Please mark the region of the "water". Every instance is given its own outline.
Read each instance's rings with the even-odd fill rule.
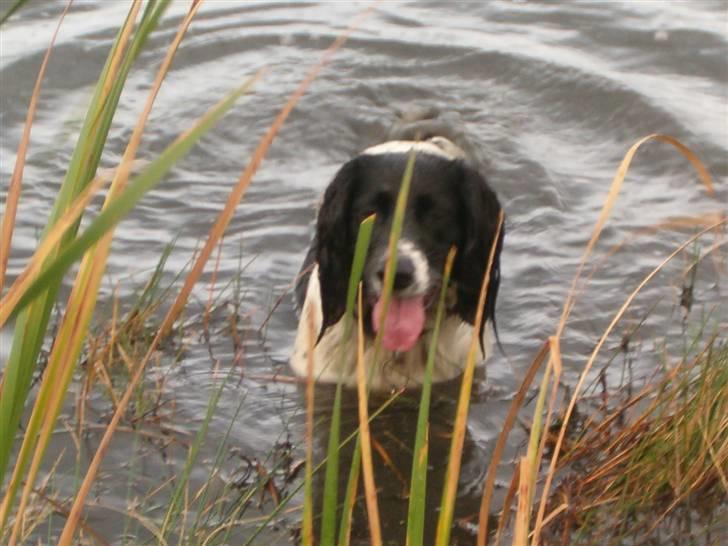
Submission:
[[[478,378],[471,414],[458,516],[476,513],[482,477],[511,398],[542,341],[554,331],[564,298],[619,161],[633,141],[654,131],[677,137],[700,156],[715,177],[717,197],[709,200],[688,163],[665,144],[650,144],[640,151],[599,247],[601,252],[641,229],[669,218],[724,210],[728,197],[728,5],[724,2],[572,2],[562,4],[492,0],[484,3],[384,2],[356,31],[314,83],[281,131],[230,225],[220,259],[218,286],[224,286],[252,258],[242,274],[246,378],[225,390],[209,432],[209,446],[218,444],[242,399],[244,403],[231,434],[231,452],[261,459],[284,439],[301,455],[302,400],[295,384],[270,381],[271,374],[287,374],[286,359],[297,325],[290,294],[277,306],[262,331],[260,327],[297,272],[310,238],[315,202],[341,163],[385,134],[398,111],[416,103],[459,113],[486,175],[506,208],[508,233],[502,260],[502,282],[497,315],[505,355],[497,355],[488,363],[488,378]],[[362,2],[244,2],[208,0],[194,21],[157,101],[139,155],[152,158],[225,93],[264,65],[270,68],[262,81],[117,228],[99,314],[106,312],[114,286],[128,303],[150,274],[164,245],[177,236],[176,247],[166,267],[166,280],[185,267],[208,230],[266,128],[318,56],[368,3]],[[61,180],[97,76],[127,5],[120,1],[80,1],[64,23],[45,83],[30,148],[9,273],[16,276],[33,250]],[[575,381],[584,357],[634,285],[687,236],[664,230],[637,238],[602,266],[574,311],[564,343],[566,384]],[[4,26],[0,40],[0,180],[9,179],[32,85],[63,2],[35,0]],[[201,337],[192,332],[179,364],[161,363],[166,395],[173,401],[168,420],[190,434],[197,430],[216,382],[212,360],[227,370],[236,353],[226,336],[213,337],[213,359]],[[162,56],[187,6],[181,1],[172,7],[129,78],[102,163],[107,167],[118,161]],[[135,454],[123,431],[107,457],[97,499],[89,509],[89,524],[114,543],[130,532],[114,510],[124,510],[129,494],[126,481],[110,477]],[[659,302],[641,332],[648,347],[675,309],[683,259],[659,282],[648,286],[627,318],[625,330]],[[183,461],[185,450],[174,444],[164,456],[154,450],[136,461],[134,493],[149,490]],[[695,309],[726,300],[726,288],[708,266],[700,270]],[[396,545],[401,516],[396,492],[381,495],[389,537]],[[386,440],[388,430],[411,430],[414,411],[401,410],[377,429]],[[525,436],[520,432],[508,447],[500,479],[509,480],[512,459]],[[187,314],[198,318],[207,299],[207,288],[200,284]],[[456,388],[438,390],[446,423]],[[290,539],[285,525],[259,543],[287,543]],[[103,422],[108,402],[98,396],[94,416]],[[443,462],[445,440],[434,446],[433,461]],[[648,371],[659,357],[647,354],[639,363]],[[60,439],[46,458],[50,461],[68,441]],[[398,482],[383,466],[380,482]],[[69,464],[68,479],[58,486],[68,488],[75,469]],[[9,351],[5,331],[1,355]],[[286,520],[295,528],[297,513]]]

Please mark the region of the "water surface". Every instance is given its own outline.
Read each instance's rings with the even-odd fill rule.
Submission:
[[[710,201],[686,160],[664,144],[649,144],[638,156],[599,248],[601,253],[641,229],[669,218],[722,210],[728,200],[728,8],[725,2],[486,2],[382,2],[314,83],[277,138],[230,225],[220,257],[217,289],[234,280],[243,262],[244,378],[225,389],[201,457],[210,459],[243,399],[230,439],[231,453],[263,460],[276,446],[291,445],[294,457],[301,457],[302,401],[296,385],[270,380],[273,374],[289,374],[286,361],[297,324],[289,289],[309,243],[315,203],[339,166],[358,151],[382,138],[400,110],[422,103],[459,115],[489,181],[498,192],[508,217],[497,316],[504,353],[493,357],[475,386],[458,517],[477,514],[482,477],[513,393],[544,338],[554,332],[565,296],[620,159],[634,141],[654,131],[675,136],[697,153],[713,172],[718,196]],[[166,282],[183,269],[207,232],[260,138],[294,88],[331,42],[367,4],[363,2],[246,2],[209,0],[194,21],[158,99],[139,155],[152,158],[229,90],[263,66],[270,68],[262,81],[117,228],[97,322],[107,319],[114,288],[128,304],[149,276],[164,246],[176,237],[176,246],[166,267]],[[79,1],[65,21],[48,72],[33,133],[9,272],[16,277],[34,248],[63,175],[96,78],[128,5],[123,1]],[[663,230],[634,240],[599,269],[574,311],[564,342],[565,384],[573,384],[587,353],[631,289],[687,235]],[[9,179],[33,81],[63,2],[33,1],[5,25],[0,36],[0,180]],[[116,510],[124,510],[130,493],[127,480],[113,474],[134,465],[134,491],[141,495],[182,465],[185,450],[137,452],[121,432],[107,457],[88,522],[111,543],[135,542]],[[213,336],[211,353],[199,332],[189,328],[181,360],[160,363],[173,423],[188,434],[197,431],[220,372],[229,368],[236,354],[228,335]],[[181,1],[172,6],[129,78],[102,162],[107,167],[118,161],[162,56],[187,6]],[[618,347],[620,334],[651,310],[639,340],[647,349],[638,364],[646,374],[660,357],[653,349],[670,336],[665,319],[675,314],[680,287],[679,272],[689,263],[682,258],[638,299],[609,348]],[[379,482],[395,484],[381,496],[388,537],[397,545],[401,531],[402,502],[396,473],[382,464]],[[695,310],[726,300],[726,288],[709,267],[699,269]],[[441,419],[443,440],[433,446],[433,467],[444,466],[447,425],[456,388],[440,388],[435,420]],[[400,408],[376,429],[384,443],[393,431],[411,431],[415,409]],[[260,539],[260,544],[288,544],[299,514],[284,515],[284,524]],[[204,309],[209,288],[201,283],[186,313],[193,325]],[[509,480],[514,455],[526,436],[518,431],[508,448],[500,478]],[[99,394],[93,418],[105,423],[109,403]],[[70,493],[74,468],[57,487]],[[59,436],[48,461],[69,442]],[[8,332],[0,332],[3,357],[8,352]],[[466,523],[460,539],[468,543]]]

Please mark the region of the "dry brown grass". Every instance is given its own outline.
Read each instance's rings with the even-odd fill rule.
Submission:
[[[697,356],[685,359],[634,394],[621,388],[615,396],[609,396],[596,416],[584,423],[583,432],[569,442],[568,448],[559,460],[560,484],[550,496],[548,512],[564,502],[569,506],[547,526],[549,542],[572,543],[620,544],[627,537],[636,543],[655,539],[662,533],[673,533],[684,538],[691,536],[691,522],[710,541],[711,532],[728,532],[724,524],[722,531],[716,527],[719,521],[710,519],[722,502],[724,509],[728,497],[728,347],[712,340]]]

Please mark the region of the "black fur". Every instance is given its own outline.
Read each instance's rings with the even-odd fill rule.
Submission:
[[[467,167],[460,195],[463,201],[464,216],[467,229],[465,244],[458,254],[454,265],[453,278],[458,287],[457,312],[466,322],[473,324],[476,317],[481,284],[487,268],[489,256],[498,228],[498,220],[501,208],[496,195],[477,170]],[[490,319],[496,330],[495,310],[500,281],[500,257],[505,231],[502,225],[496,247],[485,301],[484,318],[480,327],[480,337],[481,341],[486,320]]]
[[[351,271],[357,232],[351,230],[352,225],[349,216],[352,201],[358,189],[359,178],[358,173],[359,158],[355,158],[344,164],[326,190],[322,204],[317,216],[316,231],[314,240],[315,258],[319,268],[319,277],[323,318],[319,339],[325,333],[326,329],[340,320],[345,310],[347,289]]]
[[[432,280],[439,281],[449,247],[456,246],[458,251],[451,281],[457,286],[457,302],[450,312],[458,314],[466,323],[474,324],[481,283],[487,267],[489,253],[496,233],[501,207],[496,195],[479,172],[466,160],[450,160],[432,154],[418,153],[416,160],[402,236],[414,242],[424,252]],[[372,293],[368,293],[367,280],[385,255],[396,198],[408,156],[403,153],[374,155],[363,154],[346,163],[338,172],[326,190],[318,215],[314,240],[305,261],[296,291],[299,305],[303,304],[310,268],[314,262],[318,264],[323,320],[319,338],[342,318],[359,222],[373,212],[377,217],[364,275],[367,319],[371,310]],[[495,307],[500,278],[500,255],[504,234],[503,229],[498,240],[488,288],[484,318],[495,322]]]

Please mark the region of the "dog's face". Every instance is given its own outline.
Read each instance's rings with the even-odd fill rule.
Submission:
[[[398,262],[395,278],[394,295],[401,297],[411,297],[425,295],[437,287],[437,280],[443,269],[447,253],[452,246],[458,246],[464,238],[462,223],[455,221],[462,208],[455,191],[447,191],[458,183],[459,170],[453,162],[433,167],[432,156],[422,156],[413,177],[400,240],[398,246]],[[355,233],[363,219],[372,214],[377,215],[364,274],[364,286],[369,297],[376,297],[381,293],[385,262],[395,208],[402,179],[398,158],[384,156],[373,161],[364,161],[359,174],[366,183],[356,191],[352,200],[349,230]],[[441,162],[440,158],[435,158],[435,163]]]
[[[317,220],[316,243],[323,313],[322,334],[342,317],[356,238],[361,221],[372,214],[377,215],[363,275],[364,304],[364,321],[369,335],[383,329],[383,345],[389,350],[406,351],[413,347],[424,331],[427,315],[435,305],[448,250],[454,246],[458,251],[452,277],[457,297],[449,312],[458,313],[463,320],[473,324],[480,286],[487,264],[488,256],[496,231],[500,206],[495,195],[480,175],[465,162],[425,153],[417,155],[400,239],[398,245],[393,294],[385,317],[383,313],[382,295],[384,272],[393,217],[408,155],[404,153],[365,154],[345,163],[327,189]],[[486,317],[492,320],[499,281],[499,256],[501,241],[498,241],[496,258],[491,272]]]

